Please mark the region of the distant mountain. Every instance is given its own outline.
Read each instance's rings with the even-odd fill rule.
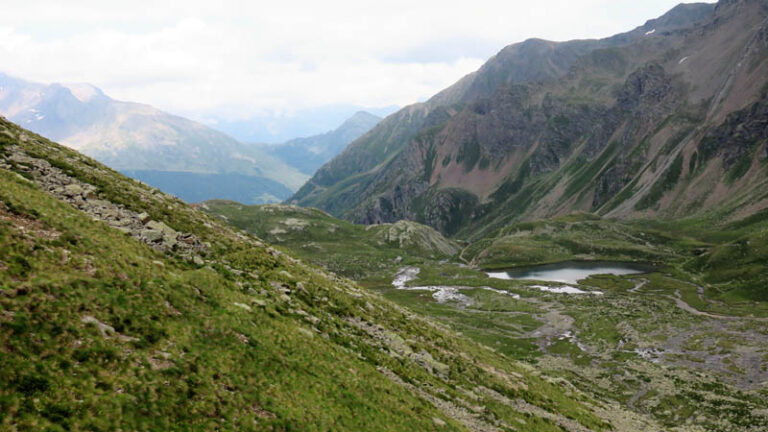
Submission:
[[[412,105],[390,116],[321,169],[288,202],[317,207],[355,222],[375,223],[409,219],[424,223],[446,233],[475,238],[512,222],[584,211],[620,218],[655,217],[683,217],[717,212],[725,222],[747,217],[768,207],[768,3],[761,0],[724,0],[716,4],[684,4],[634,30],[602,40],[586,40],[557,43],[535,39],[508,46],[478,70],[422,104]]]
[[[112,167],[189,201],[196,201],[215,198],[235,199],[247,203],[259,203],[279,201],[287,197],[307,179],[306,175],[260,150],[257,146],[243,144],[224,134],[187,119],[169,114],[147,105],[113,100],[91,85],[36,84],[0,74],[0,114],[32,131],[61,142]]]
[[[265,151],[305,174],[312,175],[322,166],[344,150],[348,144],[366,133],[374,127],[381,121],[380,117],[360,110],[336,129],[324,134],[290,140],[283,144],[263,147]]]
[[[295,110],[285,113],[279,111],[248,115],[237,109],[220,108],[215,112],[190,112],[187,116],[194,119],[198,119],[208,126],[225,133],[242,142],[275,144],[279,144],[300,137],[314,136],[336,128],[356,112],[364,111],[379,117],[384,117],[397,111],[400,107],[395,105],[375,108],[348,104],[333,104],[316,107]]]

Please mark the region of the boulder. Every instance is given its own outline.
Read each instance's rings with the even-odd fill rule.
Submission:
[[[141,231],[141,237],[145,239],[147,242],[154,243],[159,241],[163,239],[163,232],[158,230],[150,229],[145,229]]]
[[[99,331],[104,337],[108,337],[109,334],[115,333],[115,328],[98,320],[92,316],[86,315],[81,318],[81,322],[88,324],[92,324],[96,326]]]
[[[149,229],[154,230],[161,231],[164,236],[176,238],[178,234],[175,230],[165,224],[165,223],[157,221],[150,221],[144,225]]]
[[[77,184],[69,184],[63,187],[63,195],[71,198],[77,196],[79,196],[86,192],[84,188],[81,186]]]

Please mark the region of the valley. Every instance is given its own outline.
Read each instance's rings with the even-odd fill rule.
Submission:
[[[760,432],[768,431],[768,1],[722,0],[715,3],[683,3],[633,29],[607,37],[556,42],[535,38],[505,46],[476,70],[435,94],[382,118],[361,110],[329,132],[273,144],[244,143],[200,123],[141,104],[114,100],[91,85],[37,84],[0,73],[0,239],[0,431],[183,431]],[[390,84],[406,74],[429,73],[432,84],[465,63],[439,63],[434,47],[374,57],[360,44],[341,56],[344,73],[332,74],[302,55],[331,48],[318,32],[301,51],[271,27],[268,52],[259,52],[249,19],[228,21],[248,51],[230,45],[205,58],[205,83],[191,99],[220,115],[221,125],[255,136],[282,134],[292,112],[317,115],[330,87],[347,99],[337,110],[367,102],[359,89],[424,92],[425,82]],[[261,82],[259,72],[270,67],[288,78],[325,76],[328,89],[290,81],[308,94],[274,95],[283,82]],[[244,93],[264,96],[254,107],[275,103],[273,128],[258,109],[233,115],[213,100],[242,101]],[[222,84],[218,62],[235,52],[240,62],[253,55],[260,67],[233,73],[243,82]],[[226,36],[225,26],[208,28],[202,19],[183,22],[182,30]],[[181,81],[169,80],[186,90],[196,70],[185,70]],[[460,38],[456,53],[484,41]],[[432,59],[433,65],[411,61],[410,55]],[[354,62],[366,63],[361,81]]]
[[[766,273],[736,283],[719,284],[720,274],[740,265],[737,261],[717,263],[716,255],[733,244],[722,239],[759,238],[768,230],[768,220],[754,218],[754,224],[732,226],[731,231],[709,232],[702,221],[684,220],[665,225],[657,222],[621,222],[586,214],[575,214],[556,219],[512,224],[490,238],[471,243],[442,239],[456,245],[453,255],[447,247],[443,254],[425,253],[441,236],[427,227],[415,226],[393,245],[378,233],[394,230],[397,225],[358,226],[334,218],[320,211],[289,206],[246,206],[236,203],[218,201],[203,203],[203,209],[282,248],[290,254],[355,279],[359,284],[421,315],[433,317],[463,335],[511,359],[525,361],[562,378],[584,391],[650,416],[669,429],[684,424],[696,430],[760,430],[768,425],[766,383],[768,379],[768,307],[757,292],[743,295],[744,287],[759,284]],[[620,275],[593,275],[575,283],[487,277],[487,270],[575,260],[586,262],[614,261],[635,263],[636,273]],[[761,255],[743,256],[740,261],[766,263]],[[421,231],[432,232],[432,236],[420,235]]]
[[[460,336],[443,324],[416,313],[325,269],[304,263],[169,196],[9,122],[0,119],[0,357],[0,425],[7,430],[178,430],[331,430],[519,430],[537,431],[576,430],[643,429],[660,430],[653,421],[576,388],[563,388],[557,379]],[[430,247],[445,248],[452,244],[434,236]]]

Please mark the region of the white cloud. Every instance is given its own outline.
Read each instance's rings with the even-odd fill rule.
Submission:
[[[89,82],[116,98],[149,103],[172,112],[227,112],[243,116],[262,111],[282,111],[342,103],[364,106],[404,105],[429,96],[479,67],[487,57],[507,44],[535,36],[556,40],[605,36],[634,27],[672,7],[677,0],[598,0],[566,1],[560,0],[447,2],[443,0],[345,1],[239,1],[217,2],[193,0],[181,2],[139,0],[131,2],[76,1],[70,2],[28,0],[5,6],[0,21],[0,70],[26,79],[47,82]]]

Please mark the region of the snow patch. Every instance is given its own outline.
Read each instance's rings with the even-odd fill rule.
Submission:
[[[456,287],[437,286],[435,287],[424,287],[422,288],[430,289],[434,288],[435,290],[431,296],[439,303],[445,303],[450,301],[454,301],[461,305],[466,306],[470,306],[473,302],[473,300],[467,296],[463,294],[459,293],[459,289]]]
[[[506,291],[493,288],[485,286],[479,288],[481,288],[481,289],[499,294],[503,295],[507,295],[512,297],[515,299],[520,299],[520,295]]]
[[[588,352],[587,348],[584,344],[580,342],[576,336],[570,331],[566,331],[565,333],[561,334],[558,338],[558,340],[567,340],[572,343],[573,343],[583,352]]]
[[[493,292],[498,294],[510,296],[515,299],[520,299],[519,295],[511,292],[500,290],[485,286],[479,287],[457,286],[416,286],[406,287],[407,283],[415,279],[421,269],[417,267],[403,267],[398,272],[392,282],[392,284],[395,288],[403,290],[414,290],[431,291],[434,299],[439,303],[445,303],[450,301],[454,301],[463,306],[469,306],[473,304],[473,300],[459,291],[464,290],[479,289]]]
[[[402,267],[398,272],[392,282],[393,286],[398,289],[404,289],[407,282],[414,280],[421,270],[417,267]]]
[[[504,280],[512,280],[513,278],[506,272],[488,272],[487,275],[491,278],[499,279]]]
[[[604,294],[600,291],[585,291],[569,285],[554,287],[542,285],[530,285],[529,287],[538,289],[543,291],[561,294],[590,294],[601,295]]]
[[[234,153],[233,155],[232,153],[232,158],[240,160],[244,160],[253,164],[256,164],[257,162],[254,158],[238,153]]]
[[[685,62],[689,57],[687,56],[685,57],[684,57],[681,59],[680,60],[678,63],[679,64],[681,64]]]
[[[651,30],[645,33],[646,36],[654,34],[656,31],[655,27],[654,29]]]

